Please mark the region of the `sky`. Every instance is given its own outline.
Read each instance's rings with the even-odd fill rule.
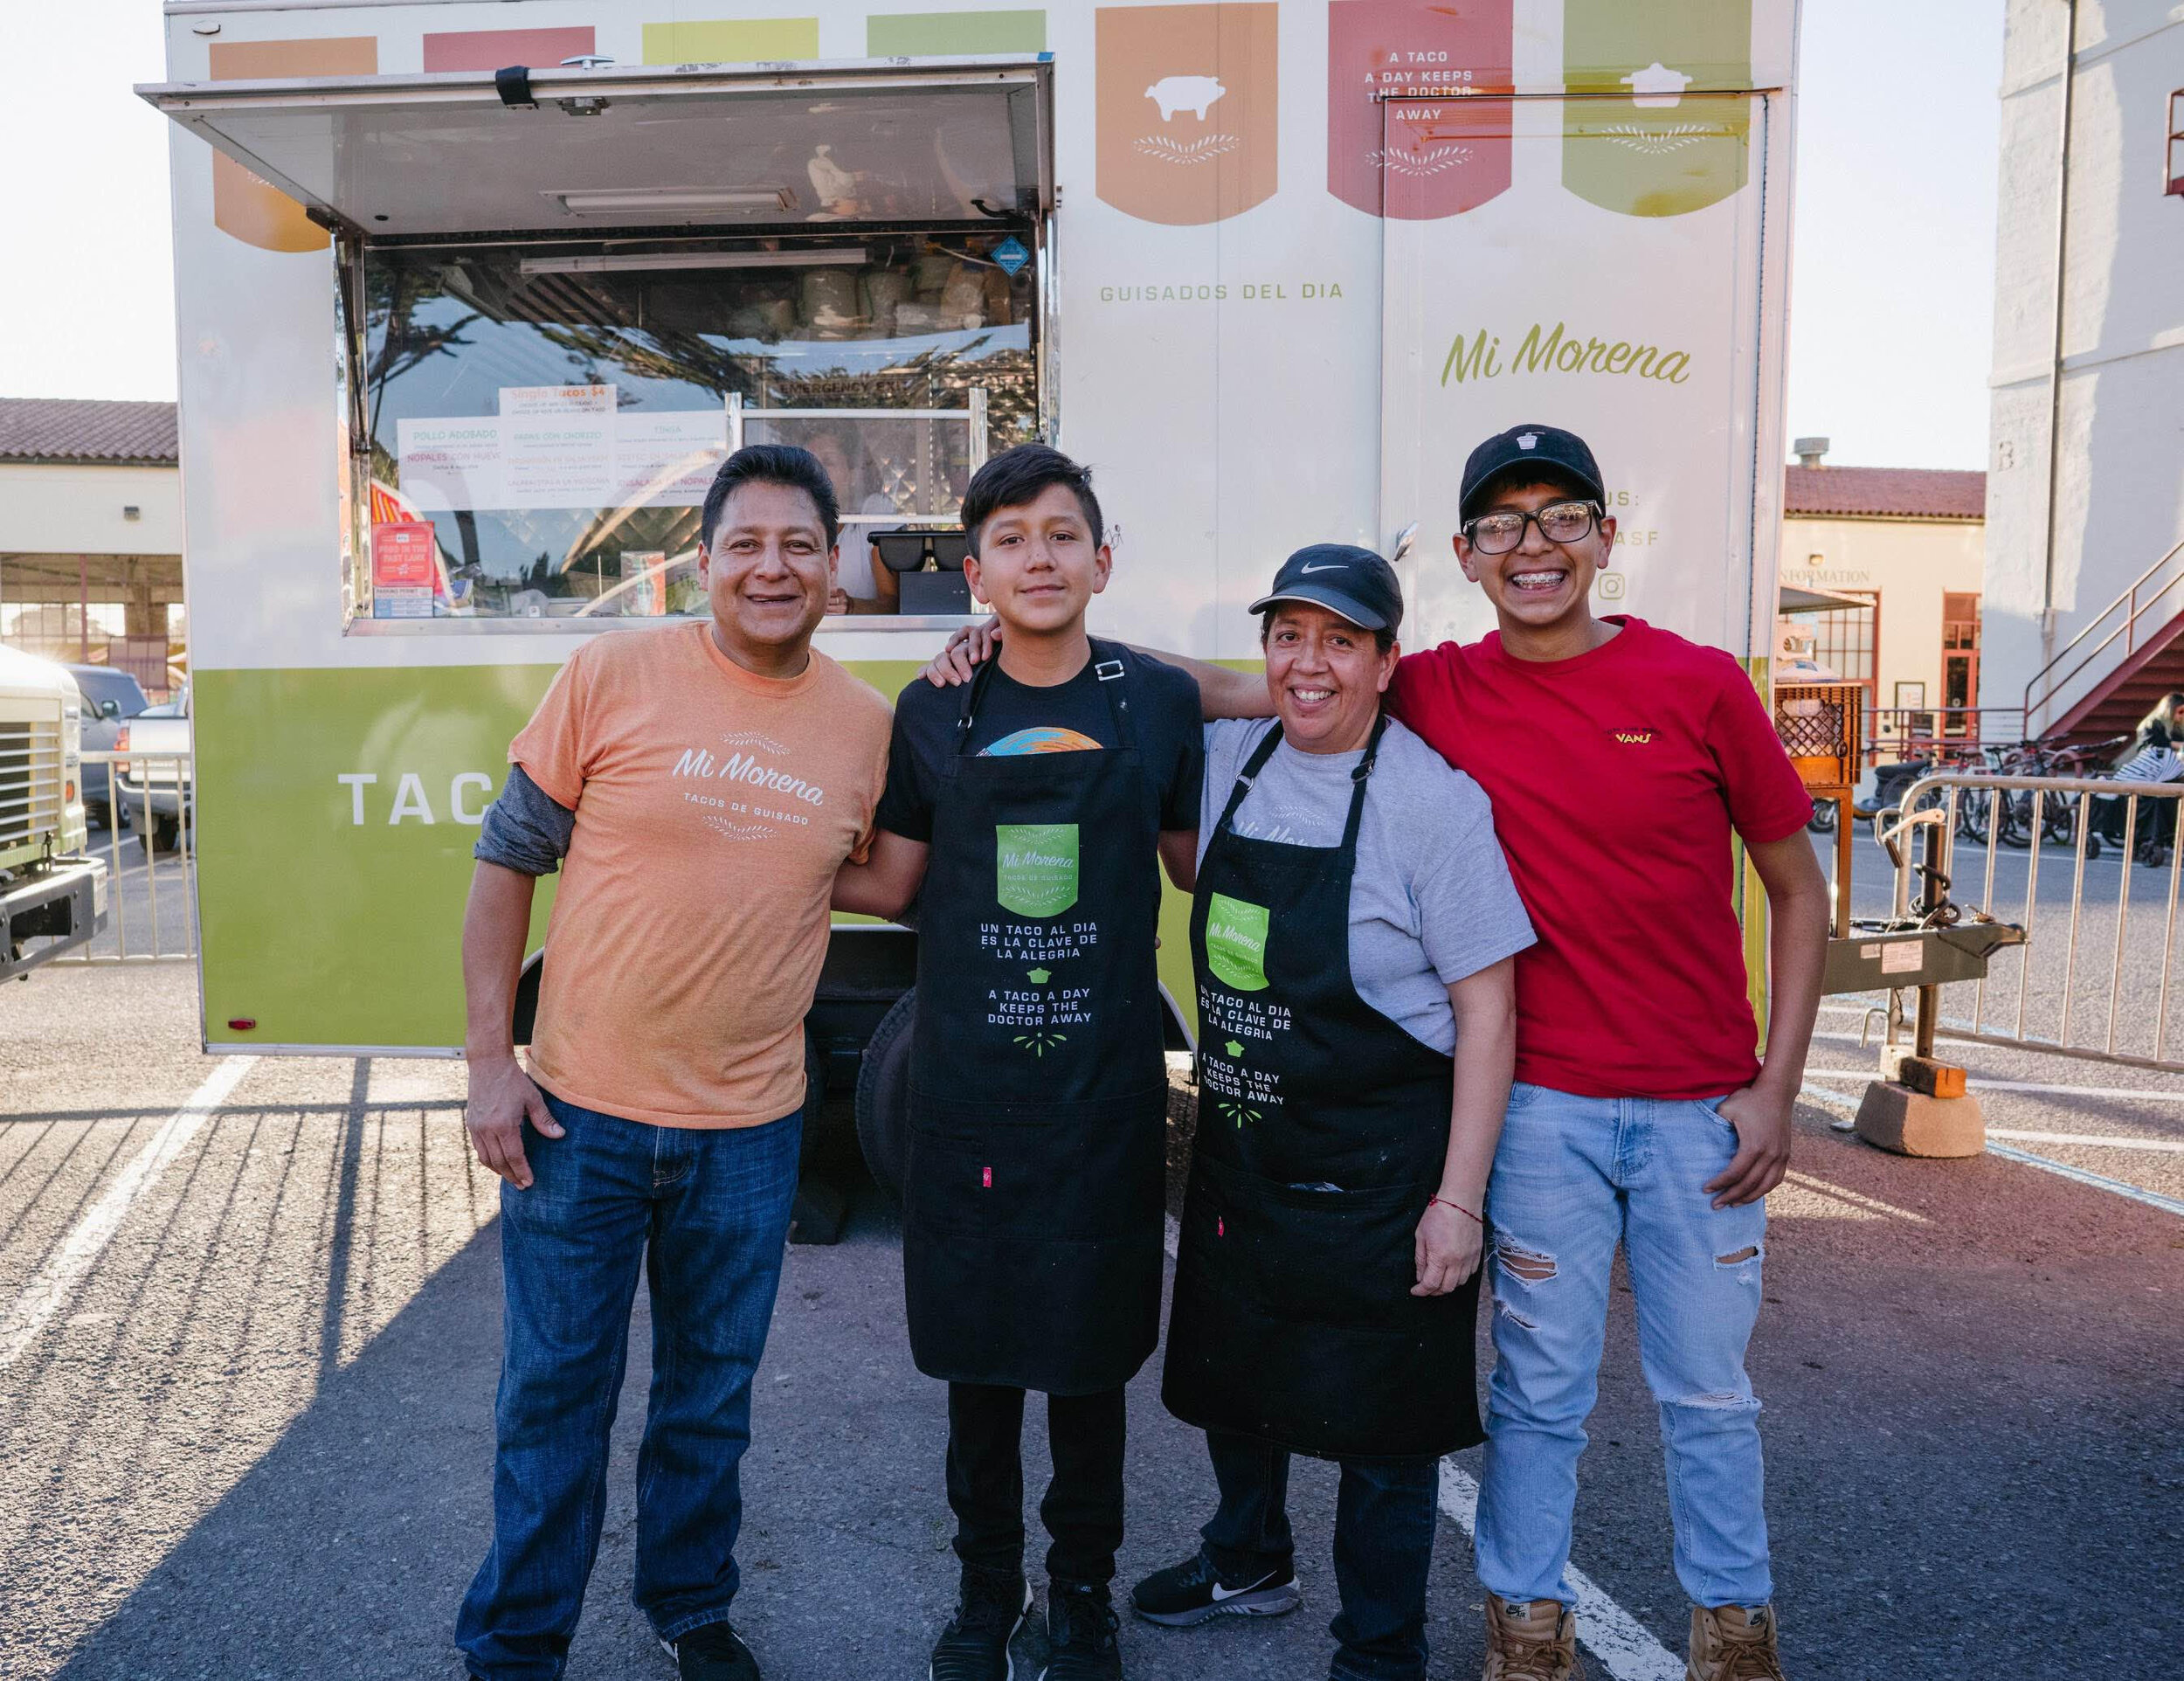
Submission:
[[[1786,437],[1828,436],[1835,464],[1980,468],[1987,454],[2002,0],[1804,0]],[[68,3],[17,7],[8,29],[12,61],[36,69],[0,107],[0,156],[10,159],[9,224],[23,239],[16,260],[0,266],[0,396],[172,398],[176,388],[166,121],[132,94],[131,84],[164,79],[158,0],[68,0]]]

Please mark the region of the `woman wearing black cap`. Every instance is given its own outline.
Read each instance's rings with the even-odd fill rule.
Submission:
[[[1512,954],[1533,941],[1478,787],[1382,711],[1403,606],[1393,569],[1366,550],[1322,544],[1293,555],[1260,602],[1268,688],[1277,719],[1212,723],[1192,929],[1200,1008],[1199,1117],[1178,1258],[1163,1396],[1172,1413],[1206,1429],[1221,1498],[1193,1556],[1138,1583],[1132,1603],[1147,1620],[1182,1627],[1222,1614],[1277,1615],[1299,1604],[1284,1494],[1291,1451],[1338,1460],[1334,1677],[1409,1681],[1426,1673],[1425,1590],[1435,1525],[1438,1455],[1480,1442],[1472,1367],[1482,1200],[1512,1073]]]

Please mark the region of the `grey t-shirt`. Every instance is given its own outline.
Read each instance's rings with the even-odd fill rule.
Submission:
[[[1362,999],[1424,1043],[1452,1053],[1456,1036],[1447,986],[1534,943],[1534,933],[1513,886],[1483,791],[1401,723],[1389,723],[1367,788],[1350,903],[1349,946],[1352,981]],[[1340,844],[1360,753],[1305,754],[1284,742],[1277,746],[1233,820],[1237,833],[1249,838],[1318,847]],[[1273,720],[1220,720],[1205,725],[1206,762],[1199,838],[1201,861],[1241,771]]]

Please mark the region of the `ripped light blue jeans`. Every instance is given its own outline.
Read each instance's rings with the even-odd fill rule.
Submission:
[[[1717,1115],[1719,1101],[1589,1098],[1520,1083],[1514,1087],[1488,1191],[1495,1351],[1475,1546],[1482,1586],[1508,1601],[1576,1600],[1565,1575],[1586,1420],[1594,1407],[1614,1250],[1622,1243],[1636,1311],[1642,1370],[1659,1409],[1679,1580],[1694,1604],[1761,1606],[1772,1599],[1758,1411],[1743,1359],[1761,1300],[1765,1204],[1715,1209],[1702,1186],[1730,1163],[1738,1144],[1734,1128]]]

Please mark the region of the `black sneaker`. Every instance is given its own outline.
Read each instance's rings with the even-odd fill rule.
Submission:
[[[1224,1579],[1203,1549],[1187,1560],[1151,1574],[1137,1584],[1130,1595],[1134,1610],[1145,1620],[1168,1627],[1188,1627],[1224,1614],[1260,1616],[1284,1615],[1302,1604],[1302,1595],[1290,1569],[1270,1570],[1250,1581]]]
[[[1040,1681],[1120,1681],[1122,1668],[1116,1642],[1117,1620],[1104,1584],[1069,1583],[1055,1581],[1050,1584],[1047,1614],[1048,1662],[1041,1672]]]
[[[760,1681],[760,1671],[754,1657],[725,1619],[692,1629],[673,1642],[662,1638],[661,1645],[677,1663],[681,1681]]]
[[[928,1681],[1014,1681],[1013,1662],[1009,1649],[1012,1639],[1028,1615],[1032,1598],[1029,1584],[1020,1577],[964,1570],[956,1612],[932,1650]]]

